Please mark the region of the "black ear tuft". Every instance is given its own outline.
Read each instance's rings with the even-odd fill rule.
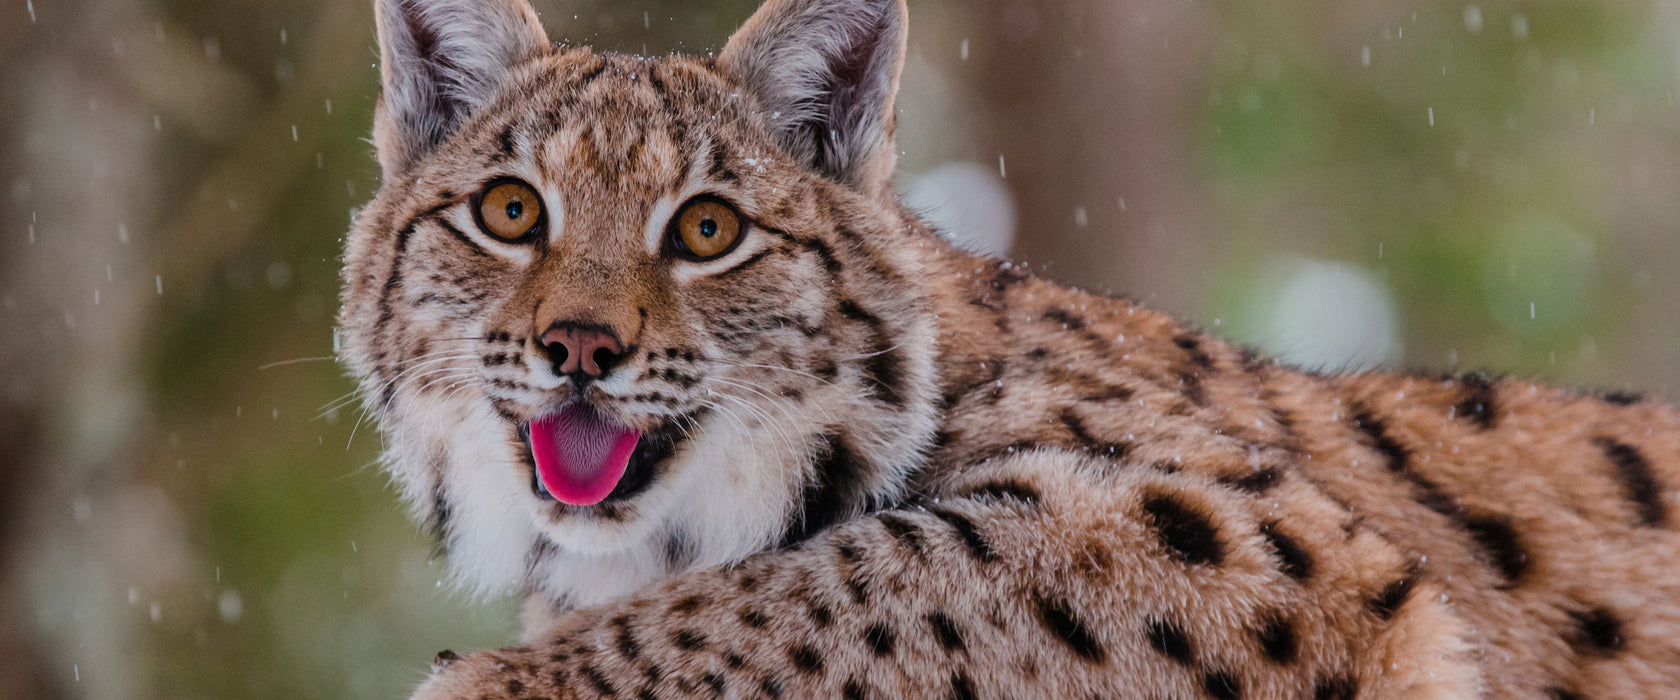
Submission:
[[[880,194],[888,185],[897,158],[893,149],[894,103],[905,52],[907,16],[903,0],[770,0],[730,40],[719,60],[720,67],[742,80],[759,100],[775,137],[789,153],[822,174],[867,193]]]

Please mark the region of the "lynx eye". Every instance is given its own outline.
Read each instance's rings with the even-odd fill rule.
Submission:
[[[672,222],[670,236],[671,243],[679,255],[697,261],[715,258],[729,252],[741,237],[743,225],[742,218],[732,206],[720,199],[703,196],[691,200],[684,205]]]
[[[535,190],[525,183],[517,180],[498,180],[490,184],[478,197],[475,212],[478,224],[487,233],[504,241],[519,241],[535,231],[544,218],[541,200]]]

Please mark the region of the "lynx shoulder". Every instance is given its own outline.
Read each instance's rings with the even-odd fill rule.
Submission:
[[[420,697],[1243,697],[1658,697],[1680,682],[1680,542],[1672,506],[1680,476],[1680,412],[1634,395],[1591,395],[1489,376],[1321,375],[1297,371],[1130,302],[1065,289],[1012,265],[952,249],[893,198],[894,103],[907,25],[901,0],[770,0],[715,57],[640,58],[550,45],[526,0],[377,0],[383,86],[374,132],[385,184],[356,220],[345,254],[341,349],[386,437],[388,470],[417,518],[431,525],[464,586],[526,596],[524,645],[461,657],[442,654]]]

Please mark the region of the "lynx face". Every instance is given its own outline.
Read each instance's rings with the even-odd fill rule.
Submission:
[[[732,561],[894,496],[933,428],[932,329],[911,263],[893,251],[903,223],[889,201],[891,97],[900,61],[899,12],[831,18],[861,28],[851,46],[806,46],[798,25],[755,20],[714,60],[672,57],[653,60],[549,47],[523,2],[457,15],[453,2],[380,4],[385,86],[375,135],[386,177],[383,189],[355,223],[346,253],[342,352],[388,440],[387,464],[405,496],[436,528],[460,575],[487,591],[521,583],[563,605],[608,599],[673,570]]]

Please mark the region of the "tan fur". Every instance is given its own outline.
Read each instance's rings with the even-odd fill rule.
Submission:
[[[764,87],[769,55],[819,73],[842,56],[871,55],[857,85],[895,85],[904,34],[898,0],[839,0],[822,9],[850,34],[837,39],[812,26],[817,0],[773,0],[717,60],[678,56],[646,60],[568,48],[546,50],[508,69],[495,93],[431,148],[416,140],[355,226],[345,258],[344,350],[390,443],[389,469],[419,516],[433,522],[463,579],[490,591],[515,585],[527,593],[525,645],[440,661],[417,698],[633,697],[1661,698],[1680,685],[1680,554],[1673,509],[1680,468],[1680,411],[1633,396],[1600,397],[1499,378],[1312,374],[1281,366],[1132,303],[1057,287],[1012,265],[955,251],[889,199],[891,90],[786,122]],[[578,319],[611,329],[638,349],[628,365],[584,395],[638,428],[678,420],[683,436],[641,493],[586,509],[537,499],[515,427],[576,390],[546,371],[530,342],[553,319]],[[739,251],[697,264],[658,254],[664,224],[679,203],[699,192],[726,197],[754,224]],[[471,193],[504,176],[522,177],[545,195],[552,230],[524,248],[487,240],[464,214]],[[829,146],[811,146],[811,121],[836,127]]]

